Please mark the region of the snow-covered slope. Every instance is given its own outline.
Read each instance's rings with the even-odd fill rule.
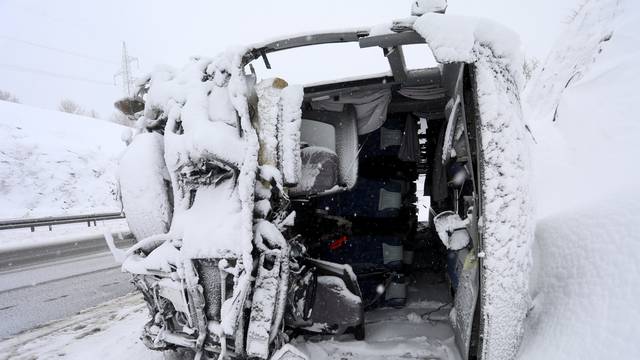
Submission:
[[[522,359],[623,359],[640,358],[640,342],[637,337],[640,327],[640,271],[638,263],[640,251],[640,172],[638,166],[640,123],[636,106],[640,101],[637,85],[640,79],[640,3],[633,0],[592,0],[584,3],[548,58],[542,70],[531,81],[524,95],[525,111],[537,141],[534,147],[534,181],[537,204],[537,219],[531,288],[533,306],[527,319],[525,338],[519,353]]]
[[[71,215],[107,211],[120,211],[120,206],[116,199],[116,186],[115,171],[117,160],[125,145],[120,139],[124,127],[96,119],[30,107],[23,105],[0,101],[0,219],[24,217],[52,216],[67,214]]]

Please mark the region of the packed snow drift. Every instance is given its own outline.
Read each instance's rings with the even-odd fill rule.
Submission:
[[[640,343],[637,337],[640,321],[640,272],[638,266],[638,255],[640,251],[640,172],[636,166],[640,125],[636,109],[640,99],[637,89],[640,78],[640,6],[637,1],[623,0],[585,1],[542,67],[529,84],[524,96],[526,113],[537,143],[534,147],[534,183],[536,191],[537,212],[531,292],[533,303],[526,321],[525,337],[520,352],[520,359],[634,359],[640,357]]]

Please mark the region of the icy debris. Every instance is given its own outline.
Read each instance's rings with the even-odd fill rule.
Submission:
[[[529,308],[528,283],[530,264],[530,246],[533,236],[532,208],[529,198],[529,152],[519,95],[522,79],[522,68],[523,58],[518,37],[511,31],[488,20],[428,13],[417,19],[413,27],[426,41],[439,63],[463,62],[474,63],[478,105],[480,114],[481,164],[484,170],[480,181],[483,185],[482,201],[484,208],[481,229],[484,235],[484,272],[481,299],[484,312],[484,330],[483,357],[493,359],[513,359],[517,352],[522,338],[524,319]]]
[[[302,87],[297,85],[290,85],[283,90],[281,96],[281,116],[280,147],[279,152],[280,156],[282,176],[285,184],[297,184],[299,180],[301,170],[300,145],[300,130],[302,113],[301,109],[304,93]]]
[[[266,267],[266,257],[271,255],[263,255],[260,261],[252,301],[250,320],[247,332],[247,355],[258,357],[262,359],[268,359],[270,334],[272,322],[276,314],[277,293],[279,285],[280,262],[274,261],[270,269]]]
[[[336,276],[318,276],[317,280],[319,284],[321,284],[328,288],[332,289],[336,294],[338,296],[343,299],[347,302],[351,304],[360,304],[363,300],[358,296],[349,291],[343,279]]]
[[[407,315],[407,319],[412,323],[416,323],[418,324],[423,322],[424,321],[421,316],[415,313],[416,312],[412,312],[408,314]]]
[[[411,14],[415,16],[419,16],[423,15],[427,13],[445,13],[447,6],[447,0],[415,0],[412,5]]]
[[[258,98],[256,126],[258,133],[260,144],[259,162],[263,165],[278,166],[278,123],[280,95],[284,86],[288,86],[285,81],[278,79],[266,79],[256,85],[255,90]]]
[[[448,101],[447,107],[450,107],[450,114],[447,120],[447,124],[442,152],[442,163],[445,164],[452,156],[452,152],[456,153],[453,146],[454,142],[454,130],[458,123],[459,110],[461,102],[460,96],[456,96],[455,100],[452,99]]]
[[[276,247],[282,249],[287,247],[287,243],[285,239],[277,227],[272,223],[268,221],[264,220],[258,220],[255,225],[255,241],[256,247],[266,251],[270,248]],[[267,243],[265,246],[265,242]]]
[[[447,249],[456,251],[464,248],[469,244],[470,238],[466,228],[469,220],[462,220],[459,215],[449,211],[439,214],[433,219],[437,233],[443,244]]]
[[[260,164],[277,167],[281,173],[284,184],[297,184],[299,177],[301,164],[299,151],[300,143],[301,107],[303,96],[302,86],[289,86],[284,80],[277,78],[262,81],[255,87],[258,99],[257,112],[257,130],[261,146],[259,157]]]
[[[149,274],[153,271],[170,272],[172,268],[176,266],[179,262],[180,255],[178,250],[173,245],[168,242],[165,242],[145,257],[137,254],[131,255],[127,257],[122,265],[122,270],[134,274]]]
[[[296,348],[290,344],[286,344],[272,355],[271,360],[309,360],[309,357],[301,351]]]
[[[263,199],[255,202],[255,207],[254,212],[257,216],[259,218],[266,218],[271,210],[271,205],[269,200],[267,199]]]
[[[259,172],[260,178],[268,182],[275,182],[277,187],[282,188],[282,181],[283,183],[282,175],[279,170],[275,167],[270,165],[259,165]]]

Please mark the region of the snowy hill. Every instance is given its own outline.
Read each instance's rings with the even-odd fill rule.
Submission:
[[[537,213],[536,239],[533,248],[532,298],[533,306],[527,319],[527,327],[521,351],[521,359],[621,359],[640,358],[640,343],[637,338],[640,321],[640,271],[637,263],[640,250],[640,176],[637,164],[640,124],[636,109],[640,96],[635,87],[640,81],[640,3],[632,0],[585,1],[564,35],[559,39],[541,71],[532,79],[523,97],[524,109],[537,141],[533,147]]]
[[[120,206],[116,199],[116,186],[115,171],[118,157],[125,147],[120,138],[124,127],[96,119],[30,107],[23,105],[0,101],[0,219],[61,215],[66,214],[70,215],[109,211],[120,211]]]

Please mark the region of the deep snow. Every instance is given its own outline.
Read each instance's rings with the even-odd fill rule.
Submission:
[[[565,33],[557,42],[542,69],[530,82],[524,95],[525,110],[537,143],[534,147],[534,172],[533,185],[536,190],[537,214],[531,283],[533,306],[526,320],[525,336],[520,352],[520,359],[625,359],[640,358],[640,342],[637,337],[640,327],[640,268],[637,263],[640,252],[640,172],[637,167],[638,143],[640,132],[637,109],[640,98],[636,89],[640,79],[640,3],[632,0],[586,1]]]
[[[73,215],[91,213],[120,211],[120,205],[116,199],[117,189],[115,175],[118,157],[125,145],[120,139],[124,127],[104,121],[81,116],[29,107],[24,105],[0,101],[0,219],[64,215]]]

